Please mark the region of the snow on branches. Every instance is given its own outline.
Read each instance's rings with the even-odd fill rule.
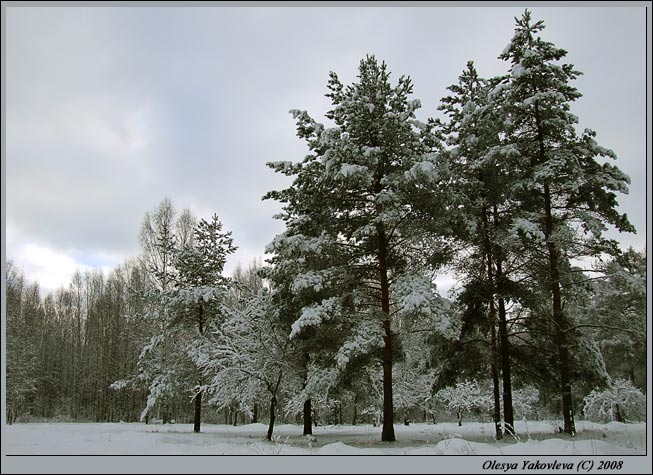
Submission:
[[[633,421],[644,421],[646,418],[646,396],[628,380],[622,379],[615,379],[610,385],[610,387],[604,390],[594,390],[584,398],[584,402],[583,411],[587,419],[597,422],[603,422],[616,421],[620,422]]]

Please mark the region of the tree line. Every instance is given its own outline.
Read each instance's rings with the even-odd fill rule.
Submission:
[[[483,79],[470,61],[439,106],[444,118],[418,121],[411,78],[402,75],[394,85],[386,64],[369,55],[361,61],[356,82],[345,86],[334,72],[330,73],[327,96],[332,103],[327,125],[316,121],[305,111],[293,109],[298,137],[306,142],[309,152],[301,162],[270,162],[269,167],[294,179],[288,188],[267,193],[263,198],[281,201],[285,230],[268,244],[268,262],[224,277],[225,260],[236,249],[230,232],[223,231],[219,217],[198,220],[188,209],[178,214],[169,199],[145,216],[140,235],[142,255],[105,276],[97,271],[75,276],[70,286],[40,300],[37,285],[28,285],[11,264],[7,272],[7,407],[9,421],[26,414],[44,417],[65,414],[75,420],[193,420],[197,433],[208,406],[254,422],[267,418],[269,440],[277,417],[301,418],[307,435],[318,420],[357,423],[367,418],[382,424],[382,441],[394,441],[395,415],[432,417],[447,403],[461,420],[462,411],[453,394],[478,394],[478,387],[468,379],[486,380],[492,398],[481,397],[494,422],[497,439],[514,432],[515,408],[532,407],[535,387],[542,407],[562,417],[561,430],[573,436],[582,398],[596,388],[616,388],[612,378],[623,377],[642,389],[646,383],[646,298],[644,253],[623,250],[604,235],[609,226],[623,232],[635,232],[627,217],[617,212],[617,193],[627,193],[629,178],[608,161],[617,155],[597,144],[593,130],[576,131],[571,105],[581,95],[570,83],[581,73],[562,61],[567,52],[540,38],[544,25],[527,11],[516,22],[513,38],[499,57],[509,65],[507,74]],[[456,276],[460,286],[450,300],[439,294],[433,278],[445,269]]]

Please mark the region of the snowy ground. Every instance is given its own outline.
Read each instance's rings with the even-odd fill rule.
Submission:
[[[577,435],[574,439],[555,433],[553,423],[544,421],[517,423],[518,438],[497,442],[492,438],[492,424],[468,422],[459,427],[455,423],[395,425],[397,443],[384,443],[380,441],[380,429],[368,425],[352,426],[321,426],[314,429],[315,442],[303,437],[301,426],[283,425],[275,427],[274,442],[265,441],[266,424],[253,424],[235,427],[224,425],[203,425],[201,434],[193,434],[191,424],[161,425],[148,425],[136,423],[62,423],[18,424],[7,426],[4,439],[6,454],[17,455],[45,454],[86,455],[132,454],[201,455],[303,455],[307,454],[326,455],[441,455],[518,455],[643,455],[646,450],[646,424],[596,424],[583,421],[577,421]]]

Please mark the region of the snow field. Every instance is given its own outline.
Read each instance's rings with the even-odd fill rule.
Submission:
[[[396,443],[381,443],[380,428],[367,425],[318,426],[314,431],[314,438],[302,436],[302,426],[286,424],[275,427],[273,442],[264,441],[267,425],[262,423],[237,426],[204,424],[200,434],[193,433],[192,424],[148,425],[137,423],[51,423],[17,424],[6,427],[4,440],[7,454],[14,455],[248,455],[518,455],[644,455],[646,451],[646,424],[624,424],[620,423],[598,424],[585,421],[577,421],[577,436],[571,439],[565,435],[555,433],[556,423],[548,421],[522,422],[516,424],[518,436],[497,442],[493,438],[492,423],[464,423],[461,428],[455,423],[395,425]]]

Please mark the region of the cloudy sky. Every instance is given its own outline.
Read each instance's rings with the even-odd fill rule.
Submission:
[[[280,206],[260,199],[265,192],[288,183],[264,165],[269,160],[301,160],[307,150],[297,137],[289,108],[306,109],[319,121],[330,107],[325,94],[329,70],[336,71],[344,82],[354,81],[359,60],[369,53],[386,61],[395,79],[404,74],[412,76],[415,94],[422,102],[419,119],[436,115],[437,103],[471,58],[484,77],[506,72],[507,65],[496,59],[513,35],[514,19],[522,8],[474,7],[302,7],[235,8],[215,7],[10,7],[6,8],[6,255],[48,291],[66,283],[76,268],[110,268],[139,252],[138,231],[144,214],[168,195],[179,209],[187,207],[202,218],[217,212],[241,249],[229,261],[227,271],[262,254],[264,247],[283,227],[272,218]],[[584,73],[574,85],[585,95],[572,108],[580,118],[580,126],[596,129],[599,143],[617,152],[619,166],[632,177],[631,194],[620,198],[621,211],[628,213],[639,234],[619,237],[624,246],[645,247],[645,8],[568,8],[534,7],[534,18],[545,20],[544,38],[569,51],[568,60]]]

